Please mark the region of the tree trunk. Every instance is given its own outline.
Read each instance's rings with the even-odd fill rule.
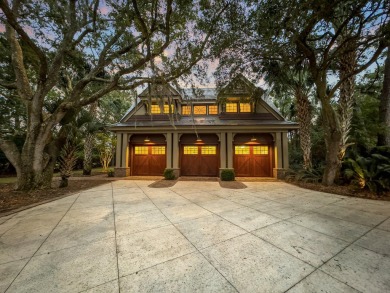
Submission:
[[[322,183],[327,186],[333,185],[339,168],[341,164],[341,162],[338,155],[341,141],[341,133],[338,118],[336,113],[331,104],[329,99],[326,97],[321,100],[322,108],[321,108],[323,119],[325,132],[326,154],[326,164],[322,180]]]
[[[390,45],[387,50],[387,56],[384,69],[384,75],[383,86],[380,98],[379,115],[379,121],[383,126],[383,131],[378,134],[378,139],[377,146],[390,146]]]
[[[83,175],[91,175],[92,165],[93,152],[94,144],[94,133],[90,132],[92,133],[87,133],[85,140],[84,147],[84,152],[83,171]],[[96,101],[95,103],[91,104],[89,110],[90,115],[91,113],[91,117],[95,117],[96,115],[98,104]]]
[[[346,53],[340,61],[339,60],[340,65],[339,76],[341,80],[345,79],[345,81],[341,84],[340,88],[339,103],[339,112],[338,110],[340,125],[341,139],[338,156],[340,161],[342,161],[345,155],[346,149],[351,145],[348,141],[350,132],[353,115],[354,100],[355,80],[355,76],[353,76],[346,78],[348,76],[355,70],[356,66],[356,52],[352,50],[352,48],[350,52]]]
[[[51,188],[51,184],[53,176],[53,169],[55,162],[55,158],[47,152],[46,146],[44,146],[42,152],[40,149],[43,147],[39,144],[35,144],[30,142],[24,145],[21,156],[21,162],[22,160],[20,171],[17,175],[17,183],[16,190],[27,190],[42,189]]]
[[[92,165],[93,150],[94,144],[94,135],[90,133],[89,132],[86,136],[84,144],[84,154],[83,171],[83,175],[91,175]]]
[[[59,187],[62,188],[64,188],[68,186],[68,177],[64,176],[61,176],[61,179]]]
[[[304,169],[309,169],[312,167],[311,154],[311,114],[310,103],[308,97],[302,90],[299,86],[295,90],[295,94],[297,106],[298,114],[298,118],[300,125],[300,146],[302,150],[304,163],[303,165]]]
[[[50,188],[52,179],[53,177],[54,165],[56,161],[56,153],[57,149],[54,141],[52,141],[50,136],[44,139],[45,135],[42,131],[35,131],[28,127],[27,135],[21,153],[19,151],[14,143],[0,140],[0,147],[8,159],[16,169],[17,175],[17,179],[16,190],[28,190]],[[36,129],[41,129],[41,127],[37,127]]]

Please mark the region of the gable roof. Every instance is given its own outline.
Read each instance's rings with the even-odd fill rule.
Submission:
[[[194,101],[199,100],[216,100],[217,98],[217,93],[218,93],[216,88],[183,88],[181,90],[183,94],[183,99],[186,100],[190,100]]]
[[[168,97],[181,98],[182,94],[169,84],[149,84],[146,89],[141,92],[142,93],[137,96],[141,98],[141,99],[151,97]]]
[[[206,102],[215,102],[226,97],[249,97],[254,100],[262,106],[279,121],[286,121],[285,119],[269,97],[266,91],[259,87],[257,87],[244,76],[242,74],[238,74],[231,82],[218,91],[216,88],[182,88],[176,89],[172,86],[168,84],[157,84],[153,85],[149,84],[147,88],[141,92],[138,96],[141,100],[136,99],[135,101],[120,121],[120,123],[126,122],[136,112],[143,106],[142,100],[151,97],[172,97],[181,101]]]
[[[245,95],[245,96],[249,95],[250,96],[257,95],[261,97],[264,91],[261,87],[257,87],[244,76],[242,74],[238,74],[237,76],[233,78],[230,82],[219,91],[218,96],[226,96],[224,95],[233,96],[241,96]]]

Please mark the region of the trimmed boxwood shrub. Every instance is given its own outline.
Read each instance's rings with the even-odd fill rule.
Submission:
[[[224,181],[234,181],[235,179],[235,175],[234,170],[222,170],[221,173],[221,180]]]
[[[108,169],[107,173],[108,177],[114,177],[114,173],[115,174],[113,169]]]
[[[163,175],[166,180],[174,180],[175,178],[174,170],[172,169],[166,169],[165,168],[164,173]]]

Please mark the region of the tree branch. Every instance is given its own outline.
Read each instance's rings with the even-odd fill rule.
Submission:
[[[4,87],[5,88],[10,90],[14,90],[17,89],[17,85],[16,82],[8,82],[0,80],[0,86]]]
[[[8,5],[7,1],[3,0],[0,0],[0,7],[3,11],[3,12],[6,17],[8,23],[20,36],[33,51],[36,55],[40,61],[40,65],[39,76],[41,80],[45,80],[46,79],[47,69],[47,60],[45,54],[32,40],[19,24],[15,15],[11,10]]]
[[[381,42],[369,61],[363,65],[362,65],[352,72],[344,77],[344,78],[339,80],[333,88],[332,88],[327,96],[330,98],[332,97],[342,84],[344,82],[351,77],[356,75],[366,69],[372,64],[376,61],[382,52],[386,47],[387,46],[385,42]]]
[[[3,152],[12,165],[14,166],[17,171],[18,175],[19,174],[21,166],[21,159],[20,154],[16,145],[13,141],[5,140],[0,138],[0,148]]]

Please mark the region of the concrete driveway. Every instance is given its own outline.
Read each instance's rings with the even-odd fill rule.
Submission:
[[[0,292],[120,292],[166,292],[374,292],[390,292],[390,203],[352,198],[306,190],[281,182],[249,182],[246,189],[234,190],[221,188],[217,182],[200,182],[182,181],[170,188],[149,188],[150,181],[120,180],[0,219]]]

